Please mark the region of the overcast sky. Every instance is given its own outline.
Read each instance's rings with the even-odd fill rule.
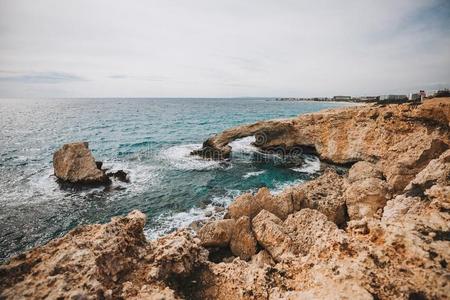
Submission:
[[[363,95],[390,93],[404,93],[421,88],[428,90],[450,86],[450,0],[344,0],[340,1],[258,0],[162,0],[158,1],[140,0],[113,1],[109,0],[0,0],[0,97],[227,97],[250,96],[302,96]]]

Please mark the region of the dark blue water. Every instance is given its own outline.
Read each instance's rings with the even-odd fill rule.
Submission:
[[[189,156],[190,151],[199,147],[208,136],[233,126],[260,120],[295,116],[301,114],[346,105],[342,103],[278,102],[267,99],[72,99],[20,100],[2,99],[0,106],[0,260],[62,235],[75,226],[82,224],[108,221],[111,216],[125,214],[133,209],[139,209],[147,214],[149,220],[146,229],[147,237],[152,238],[217,211],[217,207],[226,206],[232,198],[240,193],[266,186],[275,191],[291,183],[307,180],[316,175],[319,169],[319,163],[316,157],[305,157],[305,164],[297,166],[287,166],[275,161],[254,159],[254,149],[249,144],[252,138],[234,142],[232,150],[242,155],[236,155],[230,163],[223,164]],[[96,159],[104,161],[105,166],[114,169],[123,169],[130,173],[131,184],[120,184],[124,190],[105,191],[100,189],[77,191],[62,191],[52,175],[52,154],[60,145],[74,141],[88,141]]]

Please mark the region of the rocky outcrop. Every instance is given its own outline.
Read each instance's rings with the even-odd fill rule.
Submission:
[[[171,284],[174,279],[182,281],[192,274],[193,270],[204,264],[207,258],[207,251],[200,246],[200,241],[187,231],[180,231],[150,243],[144,238],[143,229],[146,220],[145,215],[138,211],[134,211],[124,218],[113,218],[110,223],[102,225],[90,225],[74,229],[63,237],[15,258],[0,267],[0,291],[2,298],[13,299],[160,299],[162,294],[167,299],[180,299],[180,292]]]
[[[372,105],[330,110],[304,115],[291,119],[264,121],[249,125],[244,125],[229,129],[206,140],[202,148],[192,154],[217,159],[230,157],[232,149],[228,144],[233,140],[249,136],[256,136],[255,146],[265,151],[282,150],[286,153],[299,150],[317,153],[321,159],[340,164],[353,163],[359,161],[365,161],[375,163],[386,179],[390,187],[396,191],[401,191],[427,164],[430,160],[438,156],[447,149],[450,142],[449,132],[450,108],[450,98],[428,100],[421,104],[407,104],[380,106]]]
[[[257,250],[257,242],[252,230],[251,226],[251,222],[250,218],[246,216],[242,216],[236,221],[230,242],[230,249],[233,254],[239,257],[244,260],[248,260],[252,258],[252,256],[256,254]]]
[[[315,209],[322,213],[331,221],[340,226],[345,224],[346,218],[346,210],[344,194],[345,188],[345,182],[344,178],[331,169],[326,169],[323,174],[315,180],[310,181],[304,184],[291,187],[281,193],[280,197],[290,196],[294,205],[294,210],[297,211],[304,208],[308,208]]]
[[[210,247],[223,247],[228,246],[234,231],[235,223],[235,219],[226,219],[220,220],[210,222],[206,224],[198,231],[198,235],[200,239],[203,246]]]
[[[449,140],[450,101],[438,100],[414,106],[405,104],[381,107],[371,106],[324,112],[290,120],[264,122],[229,130],[209,140],[207,146],[228,152],[227,144],[232,139],[266,131],[266,141],[260,146],[284,145],[286,149],[300,145],[314,148],[323,158],[339,163],[357,161],[344,176],[328,169],[319,177],[306,183],[290,187],[275,195],[265,188],[239,196],[228,208],[225,219],[208,222],[196,234],[186,228],[154,241],[146,241],[143,232],[145,216],[137,210],[122,218],[113,218],[110,223],[76,228],[63,237],[15,258],[0,267],[0,298],[13,299],[57,298],[66,299],[375,299],[447,299],[449,294],[450,229]],[[226,253],[221,257],[213,259],[207,249]]]
[[[88,142],[79,142],[77,143],[65,144],[63,147],[55,152],[53,158],[54,174],[61,182],[78,185],[90,185],[109,184],[110,180],[103,170],[100,169],[88,147]]]

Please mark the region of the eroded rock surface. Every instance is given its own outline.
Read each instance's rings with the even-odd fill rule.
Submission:
[[[228,246],[234,231],[235,223],[235,219],[226,219],[220,220],[210,222],[206,224],[199,230],[198,235],[200,239],[203,246],[210,247],[223,247]]]
[[[124,297],[128,299],[160,299],[158,295],[165,295],[167,299],[180,299],[180,292],[171,288],[171,281],[176,278],[181,281],[192,273],[194,269],[206,262],[207,251],[200,246],[200,241],[187,231],[179,231],[151,243],[147,242],[142,231],[146,220],[145,215],[138,211],[134,211],[125,217],[112,219],[110,223],[84,226],[73,230],[63,237],[52,241],[46,245],[14,258],[5,265],[0,266],[0,286],[1,296],[10,299],[118,299]]]
[[[62,148],[55,152],[53,158],[54,173],[57,178],[64,183],[80,185],[89,185],[106,184],[110,183],[110,179],[106,175],[98,166],[90,150],[89,150],[87,142],[79,142],[77,143],[65,144]]]

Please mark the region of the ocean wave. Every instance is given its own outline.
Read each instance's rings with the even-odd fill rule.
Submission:
[[[203,146],[200,144],[188,144],[186,145],[180,145],[169,147],[171,148],[161,150],[159,155],[161,158],[163,160],[176,169],[183,170],[209,170],[217,168],[222,168],[223,166],[220,161],[208,160],[195,156],[189,154],[194,150],[200,149]]]
[[[235,140],[228,145],[232,148],[232,152],[239,153],[249,153],[258,152],[258,148],[252,145],[256,140],[254,136],[251,136],[247,137]]]
[[[291,170],[298,172],[310,174],[315,174],[319,172],[320,172],[320,160],[317,156],[311,155],[304,155],[304,163],[299,167],[291,168]]]
[[[155,217],[154,219],[157,225],[147,229],[144,232],[147,238],[151,240],[158,238],[177,229],[185,228],[196,221],[206,220],[212,218],[221,218],[225,213],[224,207],[225,209],[232,201],[236,197],[243,192],[236,190],[230,190],[223,196],[215,196],[211,198],[211,203],[203,208],[197,207],[192,207],[187,211],[174,213],[170,212],[163,213]]]
[[[215,206],[209,205],[204,208],[193,207],[188,211],[184,212],[172,213],[164,213],[156,217],[155,220],[158,223],[155,227],[147,229],[144,232],[147,238],[151,240],[155,239],[174,230],[188,227],[192,223],[196,221],[204,220],[210,217],[216,213]]]
[[[242,176],[245,179],[247,179],[251,177],[258,176],[266,172],[265,170],[261,170],[263,171],[259,171],[249,172]]]

